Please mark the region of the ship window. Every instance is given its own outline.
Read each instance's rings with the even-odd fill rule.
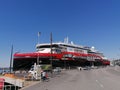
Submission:
[[[57,53],[61,53],[61,50],[57,49],[56,50]]]
[[[41,45],[43,46],[38,46],[37,49],[42,48],[51,48],[51,45]],[[60,47],[57,45],[52,45],[52,47]]]
[[[39,49],[39,51],[44,51],[46,49]]]
[[[56,49],[51,50],[55,53],[61,53],[61,50],[57,49]]]

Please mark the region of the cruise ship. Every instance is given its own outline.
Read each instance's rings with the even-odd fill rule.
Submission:
[[[84,66],[101,65],[108,65],[110,64],[109,60],[107,60],[103,54],[96,50],[95,49],[94,47],[88,47],[74,44],[73,42],[69,43],[68,44],[68,39],[67,41],[65,40],[64,42],[48,43],[37,44],[36,47],[36,52],[28,53],[15,53],[14,55],[13,66],[13,70],[29,70],[29,69],[34,63],[41,64],[51,64],[51,61],[54,68],[55,67],[66,67],[67,69],[67,67]]]

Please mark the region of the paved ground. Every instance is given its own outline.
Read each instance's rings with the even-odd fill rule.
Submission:
[[[51,77],[49,82],[40,82],[35,85],[24,89],[25,90],[120,90],[120,67],[106,67],[108,68],[103,68],[88,70],[84,70],[80,71],[76,70],[70,70],[64,71],[59,75],[53,78],[52,79]]]

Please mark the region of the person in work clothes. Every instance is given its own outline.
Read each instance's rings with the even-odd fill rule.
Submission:
[[[48,75],[45,74],[48,74],[44,71],[42,71],[41,74],[41,78],[44,82],[47,78],[46,76]]]

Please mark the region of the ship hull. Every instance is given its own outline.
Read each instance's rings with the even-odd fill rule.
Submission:
[[[82,66],[91,65],[87,63],[88,61],[84,59],[81,59],[77,60],[79,59],[75,60],[64,60],[66,59],[62,60],[64,59],[58,59],[60,60],[56,59],[44,58],[39,58],[39,64],[51,64],[51,59],[52,61],[53,68],[58,67],[65,68],[69,68],[69,67],[73,68],[77,66]],[[13,69],[14,71],[19,70],[29,70],[31,66],[35,63],[37,63],[37,58],[14,58],[13,65]]]
[[[102,61],[98,60],[93,61],[89,61],[86,59],[79,58],[78,60],[78,57],[75,61],[75,59],[73,60],[63,59],[65,60],[61,59],[56,59],[52,58],[54,59],[46,58],[39,58],[39,64],[51,64],[51,59],[52,61],[53,68],[57,67],[66,68],[71,68],[69,67],[74,68],[76,68],[78,66],[82,66],[83,67],[88,66],[92,66],[94,63],[94,66],[109,65],[109,60],[107,63],[107,61],[103,63]],[[21,70],[29,70],[34,63],[37,63],[38,58],[36,57],[37,58],[33,57],[34,58],[31,57],[29,58],[14,58],[13,65],[13,69],[14,71]]]

